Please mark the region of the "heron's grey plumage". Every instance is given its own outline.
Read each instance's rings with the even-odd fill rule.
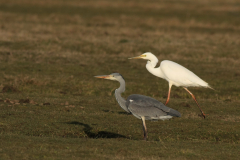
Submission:
[[[164,104],[150,97],[142,95],[134,94],[135,95],[131,95],[127,98],[126,105],[129,111],[135,116],[140,119],[141,119],[142,116],[144,116],[146,120],[154,120],[161,119],[163,120],[171,118],[174,116],[175,117],[181,117],[181,114],[177,111],[164,105]]]
[[[122,109],[123,108],[126,112],[130,113],[130,112],[127,107],[126,104],[126,100],[121,96],[121,92],[122,94],[125,90],[125,82],[123,78],[118,80],[120,84],[120,87],[119,88],[115,90],[115,95],[116,99]],[[115,76],[119,76],[123,77],[119,74],[115,73]]]
[[[117,73],[113,73],[109,75],[95,76],[98,78],[103,78],[117,81],[121,84],[119,88],[115,90],[115,95],[116,99],[119,104],[126,112],[131,113],[136,117],[143,120],[144,139],[146,140],[147,136],[147,130],[145,122],[145,120],[156,120],[160,119],[162,120],[169,119],[173,117],[181,117],[181,114],[177,111],[164,105],[164,104],[158,101],[157,100],[147,96],[135,94],[131,95],[125,100],[121,95],[125,90],[125,81],[121,74]]]

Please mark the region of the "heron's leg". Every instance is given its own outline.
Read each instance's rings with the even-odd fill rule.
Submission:
[[[170,99],[170,94],[172,85],[173,84],[169,82],[169,88],[167,101],[166,101],[165,105],[167,105],[167,103],[168,103]]]
[[[187,88],[183,87],[192,97],[195,101],[199,108],[205,120],[205,115],[201,108],[200,107],[195,97]]]
[[[144,140],[147,140],[147,130],[145,121],[145,117],[141,117],[143,124],[143,128],[144,136]]]

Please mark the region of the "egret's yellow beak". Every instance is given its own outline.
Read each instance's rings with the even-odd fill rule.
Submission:
[[[128,58],[129,59],[142,59],[147,56],[145,55],[140,55],[140,56]]]
[[[96,78],[108,79],[113,80],[114,79],[112,75],[100,75],[98,76],[93,76]]]

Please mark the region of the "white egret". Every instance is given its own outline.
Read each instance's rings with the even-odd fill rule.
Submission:
[[[204,81],[192,72],[186,68],[172,61],[167,60],[163,60],[160,65],[159,67],[155,68],[158,62],[158,61],[157,57],[153,54],[149,52],[147,52],[139,56],[130,58],[128,59],[143,59],[147,60],[147,62],[146,67],[149,72],[156,76],[164,79],[168,81],[169,85],[168,97],[166,102],[165,105],[169,102],[171,89],[172,85],[174,85],[178,87],[180,86],[184,88],[192,97],[195,101],[199,108],[204,118],[205,118],[205,115],[198,103],[195,97],[187,88],[188,87],[202,87],[209,88],[213,89],[213,88],[209,86],[207,82]]]

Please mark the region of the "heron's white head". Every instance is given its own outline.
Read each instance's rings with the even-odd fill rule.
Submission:
[[[93,77],[106,79],[117,81],[119,81],[123,79],[122,75],[118,73],[113,73],[109,75],[103,75],[95,76]]]
[[[130,58],[128,59],[145,59],[151,61],[158,62],[158,60],[156,56],[150,52],[147,52],[139,56]]]

